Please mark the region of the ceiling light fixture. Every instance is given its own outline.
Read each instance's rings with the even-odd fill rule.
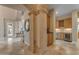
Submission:
[[[58,14],[57,10],[56,13],[57,14]]]

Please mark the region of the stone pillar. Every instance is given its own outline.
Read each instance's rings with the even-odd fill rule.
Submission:
[[[31,52],[35,53],[35,38],[36,40],[35,35],[36,37],[35,33],[36,29],[35,28],[36,26],[35,25],[36,15],[34,11],[33,10],[30,14],[30,46]]]
[[[40,4],[42,5],[38,4],[40,5],[31,5],[30,16],[30,48],[32,52],[38,54],[42,54],[47,48],[47,5],[44,5]]]
[[[56,19],[55,15],[56,13],[54,9],[53,9],[49,11],[50,19],[50,32],[54,33],[53,34],[53,44],[52,45],[56,44],[55,43],[56,37]]]
[[[79,45],[77,43],[78,38],[77,37],[77,11],[73,11],[72,14],[72,42],[75,46]]]

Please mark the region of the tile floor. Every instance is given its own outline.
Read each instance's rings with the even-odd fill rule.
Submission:
[[[60,40],[56,40],[56,42],[54,46],[51,46],[47,48],[47,52],[46,50],[42,55],[79,55],[79,49],[73,44],[71,43],[73,42],[68,42]],[[31,54],[29,50],[28,52],[26,48],[25,47],[25,52],[23,47],[20,48],[19,46],[17,47],[18,46],[14,46],[6,44],[2,46],[0,46],[0,55],[31,55],[32,53]],[[0,45],[1,45],[1,44],[0,43]],[[27,51],[27,52],[26,53],[26,51]]]
[[[60,40],[56,40],[56,42],[55,46],[50,46],[47,51],[47,52],[43,54],[52,55],[79,55],[79,49],[73,44],[71,43],[73,42],[68,42]]]

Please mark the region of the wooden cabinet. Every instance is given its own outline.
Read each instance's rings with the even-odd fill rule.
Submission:
[[[59,22],[60,21],[56,20],[56,28],[59,28]]]
[[[73,18],[70,17],[66,18],[59,20],[56,21],[56,28],[58,28],[60,32],[58,32],[57,40],[58,39],[62,39],[62,40],[66,38],[64,38],[65,36],[65,32],[68,31],[67,29],[70,28],[72,28],[72,19]],[[70,31],[71,30],[69,30],[69,31]]]
[[[79,31],[77,35],[78,35],[78,39],[79,37]]]
[[[53,41],[53,33],[51,32],[49,33],[48,34],[48,45],[47,43],[48,46],[52,45]]]
[[[64,27],[64,20],[59,20],[59,27]]]
[[[60,39],[64,40],[64,33],[61,32],[60,35]]]
[[[57,20],[56,23],[56,28],[59,28],[64,27],[64,20]]]
[[[47,23],[47,36],[48,38],[47,42],[47,46],[49,46],[53,44],[53,32],[51,24],[52,26],[52,22],[49,15],[48,14]]]
[[[64,28],[72,28],[72,18],[68,18],[64,20]]]
[[[68,18],[66,18],[61,20],[57,20],[56,23],[56,28],[62,28],[60,27],[68,28],[72,28],[72,18],[70,17]]]
[[[56,34],[56,39],[59,40],[64,40],[64,32],[61,32]]]

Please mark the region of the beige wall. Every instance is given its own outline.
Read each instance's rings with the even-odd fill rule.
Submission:
[[[17,15],[17,10],[13,9],[3,6],[0,5],[0,17],[4,18],[15,19],[16,19]]]

